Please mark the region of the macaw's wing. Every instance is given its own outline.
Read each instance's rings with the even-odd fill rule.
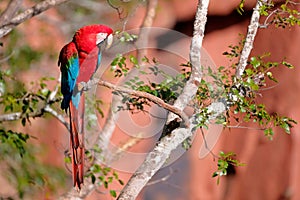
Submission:
[[[61,91],[63,95],[63,100],[61,104],[61,108],[65,110],[69,107],[69,103],[71,100],[74,88],[75,88],[76,81],[79,74],[79,59],[77,50],[75,45],[72,41],[62,48],[61,52],[60,52],[58,64],[60,67],[62,76],[61,79]]]

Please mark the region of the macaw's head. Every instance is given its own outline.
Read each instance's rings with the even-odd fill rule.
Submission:
[[[103,25],[88,25],[90,26],[85,26],[76,31],[76,32],[73,38],[73,41],[80,52],[89,53],[97,46],[100,46],[105,45],[107,49],[112,43],[113,37],[112,35],[113,31],[110,27]]]

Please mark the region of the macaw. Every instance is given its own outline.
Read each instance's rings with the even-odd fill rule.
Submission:
[[[71,151],[73,186],[79,189],[83,183],[84,167],[84,156],[85,152],[84,145],[84,109],[85,105],[84,101],[85,97],[80,85],[82,83],[87,83],[96,71],[100,64],[101,58],[101,53],[104,48],[108,48],[112,43],[112,35],[113,31],[110,27],[103,25],[88,25],[90,26],[85,26],[76,31],[71,42],[70,42],[63,47],[59,55],[58,66],[60,66],[61,76],[61,91],[63,95],[63,99],[61,105],[61,109],[65,110],[69,114],[70,124],[70,147]]]

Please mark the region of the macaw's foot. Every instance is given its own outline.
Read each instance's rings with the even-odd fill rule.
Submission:
[[[94,78],[92,79],[87,82],[80,82],[78,85],[78,91],[87,91],[91,89],[92,87],[93,86],[98,84],[99,80],[100,79],[96,79]]]

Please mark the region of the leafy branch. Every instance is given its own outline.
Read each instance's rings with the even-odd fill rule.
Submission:
[[[42,117],[45,113],[49,113],[57,119],[69,130],[69,124],[65,120],[63,116],[54,110],[51,106],[56,103],[61,101],[60,97],[56,97],[59,87],[57,83],[54,90],[50,91],[47,87],[47,83],[46,82],[50,80],[55,80],[52,78],[42,78],[38,83],[31,82],[33,86],[38,85],[37,91],[26,92],[22,92],[18,94],[14,94],[6,93],[0,97],[0,102],[4,107],[4,112],[10,111],[10,113],[0,115],[0,122],[21,120],[23,126],[25,126],[27,122],[30,123],[30,118]]]
[[[217,184],[219,184],[220,180],[221,177],[224,176],[229,175],[227,174],[231,171],[234,171],[234,167],[243,166],[246,164],[240,162],[240,161],[236,159],[236,154],[232,152],[225,153],[221,151],[219,154],[218,159],[218,170],[213,173],[212,177],[217,177]]]
[[[282,5],[277,5],[272,2],[269,3],[262,7],[260,11],[261,15],[266,16],[265,20],[264,21],[260,26],[261,28],[265,28],[269,26],[270,25],[274,25],[278,28],[282,28],[291,27],[296,25],[300,26],[300,14],[296,7],[296,6],[300,4],[289,0],[286,0],[285,3],[281,4]]]

